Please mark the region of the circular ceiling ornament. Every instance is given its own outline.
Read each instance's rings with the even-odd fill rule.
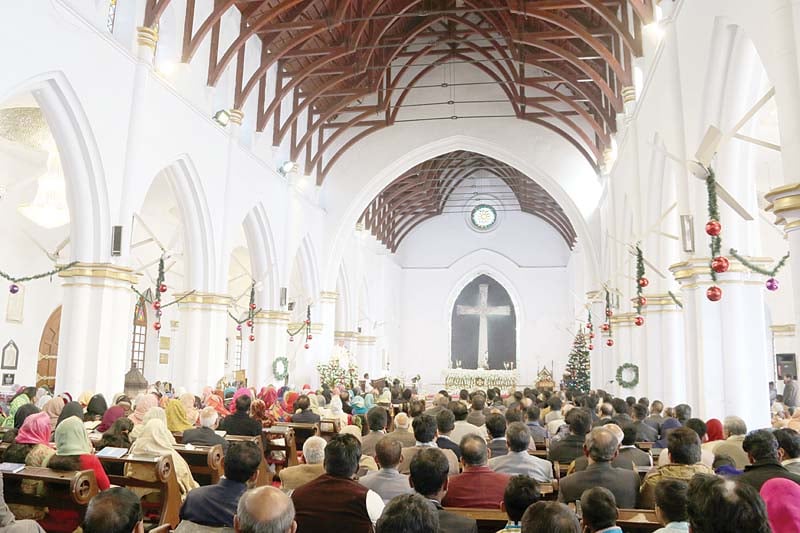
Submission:
[[[475,206],[470,213],[470,219],[472,224],[478,229],[484,231],[489,229],[497,222],[497,212],[493,206],[483,203],[482,203]]]

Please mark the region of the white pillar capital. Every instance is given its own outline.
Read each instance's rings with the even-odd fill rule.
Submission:
[[[137,43],[138,47],[137,51],[137,55],[139,59],[148,63],[152,64],[154,60],[155,51],[159,36],[158,31],[154,28],[141,26],[137,28]]]

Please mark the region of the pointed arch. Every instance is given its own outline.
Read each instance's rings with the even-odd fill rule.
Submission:
[[[249,252],[251,265],[251,273],[256,282],[261,284],[262,289],[256,291],[257,305],[264,309],[277,309],[279,302],[280,272],[279,274],[274,240],[265,207],[260,201],[247,213],[242,224]]]

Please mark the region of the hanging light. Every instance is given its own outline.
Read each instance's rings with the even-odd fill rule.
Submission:
[[[297,165],[294,161],[288,160],[281,164],[278,169],[279,173],[285,176],[291,172],[297,170]]]
[[[230,120],[230,113],[226,110],[223,109],[216,112],[213,116],[213,120],[223,127],[225,127],[229,124]]]
[[[37,181],[37,191],[32,203],[20,205],[17,209],[19,213],[35,224],[46,229],[54,229],[70,223],[70,215],[66,197],[65,183],[61,170],[61,166],[57,154],[50,154],[48,158],[47,170]]]

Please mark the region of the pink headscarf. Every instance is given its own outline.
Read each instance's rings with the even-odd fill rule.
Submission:
[[[51,446],[50,439],[52,431],[50,420],[50,416],[44,412],[39,412],[26,418],[20,429],[14,442],[21,444],[42,444],[47,446]]]
[[[766,505],[768,518],[773,533],[795,533],[800,531],[800,486],[793,481],[782,478],[773,478],[766,482],[760,490],[760,494]]]
[[[144,423],[144,415],[152,408],[158,406],[158,398],[152,394],[147,393],[145,394],[140,394],[136,399],[134,412],[128,417],[135,425],[140,425]]]
[[[236,400],[240,397],[246,395],[250,396],[252,400],[251,390],[245,388],[239,388],[234,394],[227,408],[231,411],[235,411],[236,407]]]
[[[259,398],[264,402],[267,409],[270,409],[274,404],[277,399],[277,390],[273,386],[269,386],[266,390],[264,396]]]
[[[97,431],[102,433],[109,429],[113,424],[116,420],[124,416],[125,411],[123,407],[115,405],[106,410],[102,418],[101,424],[97,427]]]

